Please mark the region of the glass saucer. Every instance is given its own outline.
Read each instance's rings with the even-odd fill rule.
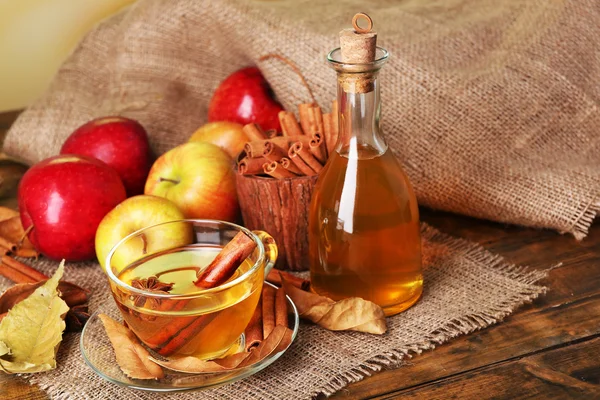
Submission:
[[[113,349],[98,314],[106,314],[118,321],[122,320],[119,310],[114,302],[110,301],[103,305],[90,317],[81,334],[80,347],[85,362],[96,373],[101,377],[110,382],[133,389],[155,392],[175,392],[193,390],[199,390],[217,387],[226,384],[248,377],[264,369],[281,357],[288,347],[280,352],[272,354],[258,363],[237,370],[212,373],[191,374],[172,371],[165,369],[165,378],[158,380],[141,380],[128,378],[120,369],[117,364]],[[287,297],[289,317],[289,328],[293,330],[292,343],[297,334],[299,325],[299,318],[297,310],[293,302]],[[239,341],[234,346],[244,343],[243,334]]]

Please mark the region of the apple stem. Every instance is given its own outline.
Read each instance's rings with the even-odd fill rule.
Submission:
[[[142,254],[145,255],[147,254],[147,240],[145,234],[141,234],[140,237],[143,243],[143,245]]]
[[[180,181],[172,179],[165,178],[159,177],[159,182],[170,182],[176,184],[180,183]]]

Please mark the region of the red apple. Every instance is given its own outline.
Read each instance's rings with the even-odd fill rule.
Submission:
[[[237,71],[227,77],[216,89],[210,102],[208,116],[209,121],[227,121],[236,122],[244,125],[250,123],[257,123],[265,130],[273,129],[280,130],[280,125],[278,117],[278,113],[283,110],[281,104],[275,100],[272,90],[258,68],[254,67],[248,67]]]
[[[31,167],[23,177],[18,188],[18,202],[22,224],[25,231],[32,226],[28,236],[36,249],[49,258],[59,260],[79,261],[95,258],[94,240],[97,227],[104,216],[112,209],[126,198],[125,188],[116,171],[101,161],[88,157],[76,155],[59,155],[45,160]]]
[[[217,122],[211,122],[204,125],[197,129],[189,139],[190,142],[206,142],[214,144],[220,147],[234,159],[236,159],[239,154],[243,149],[245,144],[249,139],[243,131],[243,125],[234,122],[224,121],[219,121]]]
[[[216,145],[204,142],[189,142],[173,149],[159,157],[151,168],[145,188],[145,194],[164,197],[174,202],[187,218],[202,218],[234,221],[238,214],[238,206],[232,158]]]
[[[128,197],[143,193],[144,186],[153,158],[145,129],[135,120],[117,116],[109,116],[92,120],[75,130],[64,143],[59,154],[75,154],[93,157],[104,162],[116,170],[124,183]]]

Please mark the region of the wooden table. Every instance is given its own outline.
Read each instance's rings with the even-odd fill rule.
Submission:
[[[588,237],[579,243],[570,236],[561,236],[555,232],[509,226],[423,209],[421,219],[447,233],[480,243],[485,248],[504,257],[511,262],[530,266],[535,269],[546,269],[559,263],[563,264],[550,271],[545,283],[551,291],[531,304],[520,309],[501,323],[470,335],[460,337],[412,359],[402,368],[382,372],[348,387],[335,395],[334,399],[387,398],[418,399],[487,399],[568,399],[573,398],[600,399],[600,223],[593,226]],[[47,399],[45,393],[15,377],[0,375],[0,399]],[[16,114],[0,115],[0,132],[7,127]]]

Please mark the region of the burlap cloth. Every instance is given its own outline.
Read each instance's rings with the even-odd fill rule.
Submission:
[[[415,187],[420,204],[498,221],[555,229],[582,238],[600,208],[600,58],[600,12],[594,0],[549,1],[477,0],[370,1],[346,0],[333,1],[141,0],[127,11],[107,21],[88,35],[61,69],[48,92],[22,114],[6,138],[5,151],[33,163],[57,153],[68,133],[92,117],[119,113],[139,120],[149,131],[154,149],[160,153],[183,142],[206,118],[208,100],[221,79],[242,66],[257,63],[288,110],[309,99],[306,90],[287,65],[275,59],[258,61],[264,54],[275,53],[294,61],[306,76],[320,104],[329,104],[335,93],[335,75],[324,63],[324,54],[337,45],[337,31],[348,24],[355,11],[366,11],[373,17],[382,45],[392,52],[391,60],[382,72],[383,127],[390,144],[400,158]],[[333,333],[303,323],[298,339],[282,359],[259,375],[228,386],[199,394],[180,394],[177,398],[304,398],[317,393],[329,394],[384,367],[399,365],[405,356],[498,321],[519,305],[545,291],[535,283],[543,275],[505,264],[501,259],[461,240],[448,238],[424,227],[425,291],[422,300],[407,312],[389,319],[390,331],[382,337],[353,333]],[[59,354],[58,370],[27,377],[56,398],[126,399],[151,397],[105,383],[85,366],[77,348],[79,335],[67,335]],[[92,308],[109,299],[103,276],[95,264],[67,268],[66,278],[93,289]]]
[[[186,140],[206,119],[208,101],[219,82],[234,69],[257,63],[288,110],[309,99],[306,90],[287,65],[277,60],[259,61],[260,57],[272,52],[295,61],[307,78],[319,103],[327,106],[335,96],[335,74],[324,64],[325,53],[338,45],[337,32],[348,25],[356,11],[367,11],[375,22],[381,45],[391,51],[391,59],[382,72],[383,129],[413,182],[420,204],[487,219],[553,229],[583,238],[600,207],[600,40],[600,13],[595,0],[457,0],[383,1],[341,0],[335,1],[143,0],[121,15],[108,21],[87,36],[60,71],[49,91],[21,116],[6,138],[5,151],[33,163],[56,153],[72,129],[94,117],[117,113],[138,119],[150,132],[154,148],[160,153]]]
[[[331,332],[307,323],[302,323],[296,340],[285,354],[272,365],[257,375],[223,387],[198,393],[178,394],[167,397],[183,400],[200,399],[305,399],[318,394],[330,394],[383,368],[399,366],[407,356],[429,349],[456,336],[486,327],[502,319],[520,305],[535,298],[547,289],[535,283],[545,276],[544,272],[528,271],[524,268],[508,264],[498,257],[469,242],[442,234],[430,227],[423,226],[424,290],[422,299],[408,311],[388,319],[389,332],[381,336],[349,332]],[[57,369],[51,372],[23,376],[31,382],[37,384],[54,399],[102,399],[121,400],[154,398],[155,395],[123,388],[105,381],[94,373],[84,362],[79,349],[79,334],[67,334],[59,350]],[[67,264],[64,278],[94,291],[89,307],[95,311],[103,302],[114,301],[110,296],[106,278],[97,263]],[[36,266],[49,274],[58,266],[55,262],[43,261]],[[0,277],[0,291],[9,286],[7,281]]]

